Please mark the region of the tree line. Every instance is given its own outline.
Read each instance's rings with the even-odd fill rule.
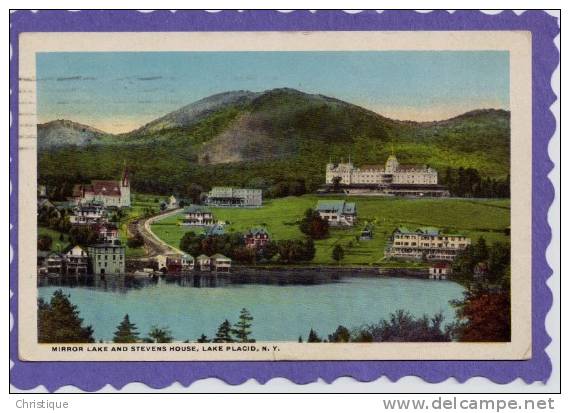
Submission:
[[[94,331],[92,326],[84,326],[84,321],[81,317],[76,305],[72,304],[68,295],[64,294],[62,290],[56,290],[48,303],[43,298],[38,299],[38,343],[95,343]],[[240,312],[238,320],[233,326],[227,319],[223,321],[212,339],[203,334],[198,338],[196,342],[213,342],[218,343],[225,342],[248,343],[255,342],[251,331],[253,317],[247,309],[243,308]],[[142,337],[135,323],[131,322],[129,315],[125,314],[124,318],[117,326],[112,339],[113,343],[134,343],[138,342],[151,343],[169,343],[174,341],[171,331],[166,327],[152,326],[146,336]]]
[[[449,189],[451,196],[459,197],[478,198],[510,198],[510,174],[503,179],[491,178],[482,176],[476,168],[465,168],[461,167],[457,169],[448,167],[443,175],[440,175],[440,183]]]

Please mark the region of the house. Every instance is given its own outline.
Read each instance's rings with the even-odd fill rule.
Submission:
[[[215,223],[213,215],[210,209],[206,207],[198,205],[191,205],[184,209],[184,218],[181,225],[196,226],[207,226],[212,225]]]
[[[75,206],[72,213],[73,215],[70,216],[70,223],[74,225],[89,225],[107,222],[108,221],[106,211],[103,203],[99,202],[91,201],[93,202],[80,203]]]
[[[99,224],[95,224],[92,228],[98,233],[99,238],[99,242],[104,243],[113,243],[119,239],[119,233],[117,225],[112,223],[103,223]]]
[[[46,275],[48,274],[47,263],[47,258],[50,253],[51,255],[51,251],[38,251],[37,254],[37,270],[38,276]]]
[[[155,258],[155,262],[156,260],[158,270],[161,271],[165,272],[167,268],[167,264],[166,263],[167,259],[167,255],[157,255]]]
[[[485,277],[487,276],[489,271],[488,264],[485,262],[480,262],[475,265],[473,275],[476,278],[480,278]]]
[[[178,274],[182,272],[182,257],[179,255],[174,255],[170,256],[167,256],[166,261],[166,268],[168,273],[171,274]]]
[[[181,258],[182,262],[181,261],[182,266],[182,270],[183,272],[188,271],[190,271],[194,269],[195,263],[194,257],[188,254],[183,254]]]
[[[88,246],[88,255],[90,259],[93,273],[102,275],[109,274],[125,274],[125,247],[121,245],[120,241],[116,241],[112,243],[102,243]]]
[[[453,261],[458,253],[466,249],[471,243],[470,238],[460,234],[445,234],[440,232],[437,228],[427,227],[411,230],[405,227],[398,227],[393,233],[390,240],[390,244],[385,251],[385,256],[389,258],[420,260],[424,259],[428,260]]]
[[[450,263],[446,262],[438,262],[431,265],[429,269],[429,279],[443,280],[447,279],[452,272],[452,267]]]
[[[269,234],[265,228],[260,227],[258,228],[253,228],[248,231],[244,236],[245,243],[246,247],[250,248],[254,248],[256,249],[264,247],[270,240]]]
[[[50,252],[46,257],[44,262],[47,269],[47,274],[56,274],[60,275],[63,274],[64,264],[64,258],[62,254],[55,252]]]
[[[216,272],[229,272],[231,267],[231,259],[223,255],[218,253],[219,254],[214,254],[211,258],[210,256],[211,264],[211,269]]]
[[[122,208],[131,206],[130,191],[130,185],[129,172],[125,164],[122,177],[120,181],[106,180],[94,180],[89,184],[76,184],[73,188],[72,197],[69,199],[77,204],[82,203],[97,202],[101,203],[106,207],[111,207]]]
[[[217,223],[212,226],[207,228],[204,232],[205,237],[221,236],[225,234],[225,230],[224,225]]]
[[[206,202],[207,205],[222,207],[262,207],[262,189],[222,187],[213,187],[207,195]]]
[[[178,200],[173,196],[175,195],[172,195],[168,198],[167,209],[174,209],[178,208]]]
[[[65,262],[66,272],[67,275],[83,275],[87,274],[88,270],[88,255],[86,251],[82,248],[77,245],[70,249],[64,254],[65,258]]]
[[[342,200],[322,200],[317,203],[316,211],[319,213],[320,217],[327,220],[331,226],[353,226],[356,222],[357,213],[355,203]]]
[[[210,257],[207,256],[203,254],[202,254],[197,257],[196,262],[197,266],[200,271],[209,271],[211,268],[211,262]]]
[[[367,224],[362,230],[360,234],[359,239],[361,241],[367,241],[372,240],[373,236],[373,233],[372,226]]]

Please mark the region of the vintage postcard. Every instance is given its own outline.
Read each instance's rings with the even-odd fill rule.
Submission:
[[[22,362],[177,361],[431,361],[532,362],[543,339],[535,340],[544,327],[533,322],[546,304],[533,299],[536,249],[533,229],[537,154],[532,152],[539,120],[533,116],[533,36],[530,29],[444,30],[256,30],[161,30],[74,31],[26,31],[13,40],[17,45],[17,161],[14,178],[17,183],[17,275],[17,356]]]

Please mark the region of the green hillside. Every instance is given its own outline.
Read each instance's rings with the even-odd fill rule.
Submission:
[[[474,241],[483,236],[489,245],[495,242],[510,242],[505,230],[510,226],[510,200],[428,199],[410,199],[363,197],[347,197],[346,200],[356,202],[358,213],[358,224],[353,228],[331,228],[329,238],[315,241],[316,255],[313,264],[335,264],[331,254],[335,245],[340,245],[347,251],[343,263],[357,265],[395,265],[383,261],[385,248],[392,231],[399,226],[414,228],[426,226],[436,227],[448,233],[463,233]],[[305,236],[299,230],[298,222],[307,208],[313,208],[322,197],[311,195],[306,195],[299,197],[289,197],[266,201],[261,209],[212,208],[216,220],[227,221],[226,232],[245,232],[253,227],[265,226],[274,240],[301,239]],[[199,233],[202,229],[182,226],[178,225],[184,214],[180,214],[155,222],[151,228],[156,235],[171,245],[178,247],[184,234],[189,231]],[[357,241],[356,237],[368,223],[374,227],[374,238],[370,241]]]
[[[55,145],[42,148],[39,153],[40,182],[57,185],[62,182],[101,178],[109,179],[119,177],[124,159],[129,163],[134,190],[151,193],[185,193],[191,182],[207,188],[213,185],[248,185],[265,188],[280,182],[300,182],[311,192],[324,182],[324,164],[331,158],[338,160],[350,156],[356,165],[367,163],[384,163],[393,148],[401,163],[429,164],[439,170],[441,178],[446,168],[475,168],[485,177],[502,178],[508,174],[509,160],[510,113],[502,110],[483,110],[471,112],[446,121],[427,123],[402,122],[392,120],[360,107],[329,97],[307,94],[291,89],[275,89],[264,93],[234,92],[197,102],[152,122],[129,134],[104,136],[99,139],[81,140],[82,145]]]

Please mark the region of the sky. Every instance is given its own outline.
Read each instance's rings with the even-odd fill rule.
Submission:
[[[509,109],[509,54],[505,51],[375,51],[309,52],[60,52],[38,53],[36,61],[38,123],[59,119],[67,119],[92,126],[111,133],[127,132],[178,108],[213,94],[233,90],[248,90],[257,92],[280,87],[294,88],[309,93],[319,93],[359,105],[393,119],[423,121],[447,119],[470,110],[486,108]]]

